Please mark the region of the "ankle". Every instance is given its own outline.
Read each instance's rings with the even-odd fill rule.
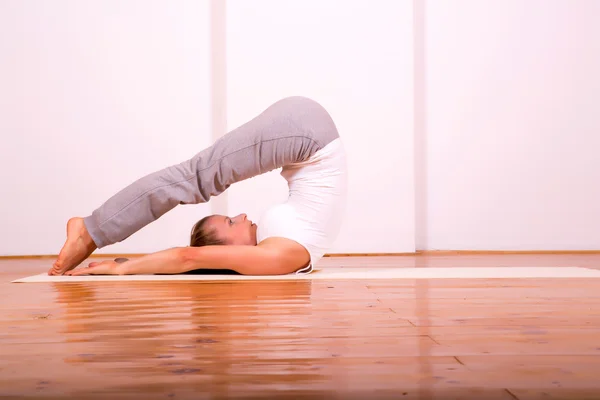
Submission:
[[[69,222],[73,224],[76,228],[77,236],[88,248],[92,247],[96,248],[96,245],[88,230],[83,218],[79,217],[76,217],[71,219]]]

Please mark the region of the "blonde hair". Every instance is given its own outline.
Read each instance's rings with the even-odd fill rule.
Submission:
[[[222,240],[217,237],[214,230],[208,230],[205,226],[208,221],[212,216],[207,216],[198,221],[193,227],[191,232],[190,239],[190,247],[198,247],[214,245],[225,245],[226,243]]]

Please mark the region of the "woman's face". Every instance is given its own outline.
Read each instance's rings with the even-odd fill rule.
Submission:
[[[257,245],[257,238],[256,233],[257,229],[257,225],[247,218],[247,214],[241,214],[232,218],[220,215],[214,215],[207,221],[205,229],[213,230],[218,238],[226,242],[227,245]]]

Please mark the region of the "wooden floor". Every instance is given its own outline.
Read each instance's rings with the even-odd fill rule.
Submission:
[[[124,282],[10,284],[10,280],[48,270],[51,259],[0,260],[0,398],[145,399],[367,399],[600,399],[600,279],[451,279],[370,281],[204,282]],[[363,258],[326,258],[321,267],[372,267],[543,266],[576,266],[600,268],[600,255],[474,255]]]

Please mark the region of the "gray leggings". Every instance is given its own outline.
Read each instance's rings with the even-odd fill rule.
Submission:
[[[125,188],[109,199],[84,220],[87,229],[98,248],[103,247],[122,241],[180,204],[197,204],[207,202],[211,197],[221,194],[232,184],[293,163],[304,161],[331,142],[339,137],[334,122],[324,108],[312,100],[302,97],[290,97],[276,102],[255,118],[225,135],[208,148],[188,160],[143,177]]]

